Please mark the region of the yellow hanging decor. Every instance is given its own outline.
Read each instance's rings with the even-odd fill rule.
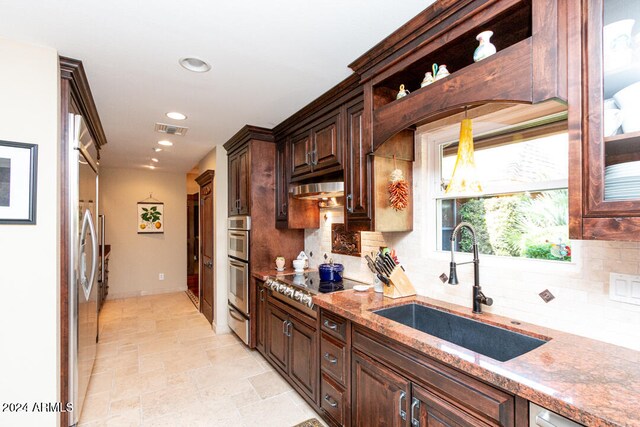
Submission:
[[[445,194],[454,193],[482,193],[482,188],[477,178],[476,169],[474,158],[474,150],[472,128],[472,123],[471,119],[466,118],[461,121],[460,135],[457,156],[453,171],[452,177],[445,191]]]

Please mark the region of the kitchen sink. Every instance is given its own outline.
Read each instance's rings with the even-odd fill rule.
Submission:
[[[504,362],[524,354],[546,343],[547,341],[522,334],[429,307],[414,303],[373,311],[378,315],[434,336],[499,361]]]

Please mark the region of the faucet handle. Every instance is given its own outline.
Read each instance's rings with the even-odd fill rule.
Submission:
[[[477,296],[476,299],[476,300],[482,304],[489,306],[491,306],[493,303],[493,299],[489,297],[487,297],[481,292],[483,291],[479,291]]]

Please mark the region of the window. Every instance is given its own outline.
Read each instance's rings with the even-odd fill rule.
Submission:
[[[568,240],[568,135],[565,121],[556,122],[517,130],[504,130],[475,138],[475,158],[477,174],[483,188],[483,193],[476,196],[460,195],[445,195],[444,191],[452,174],[457,152],[457,140],[445,142],[436,142],[439,159],[439,171],[434,177],[438,181],[435,199],[438,214],[437,239],[437,249],[447,251],[451,249],[451,236],[454,226],[463,221],[471,223],[476,230],[480,252],[484,254],[566,261],[571,261],[571,252]],[[470,235],[464,229],[455,242],[455,251],[470,252],[472,243]]]

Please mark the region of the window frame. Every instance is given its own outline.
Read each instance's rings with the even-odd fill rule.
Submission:
[[[425,239],[428,243],[429,256],[439,260],[449,259],[451,251],[438,248],[442,238],[442,217],[438,201],[459,198],[463,195],[455,194],[445,195],[441,180],[442,160],[441,151],[443,146],[452,144],[432,137],[432,132],[418,129],[416,139],[419,149],[417,153],[420,164],[415,165],[422,169],[424,179],[416,181],[415,186],[426,188],[423,207],[425,207],[427,217],[436,220],[428,220],[424,232]],[[582,265],[581,241],[569,240],[568,243],[571,247],[572,255],[571,261],[548,260],[520,257],[481,254],[483,265],[490,267],[500,267],[507,261],[510,268],[521,268],[529,269],[537,263],[542,263],[543,268],[565,273],[572,273],[579,272]],[[483,197],[528,191],[544,191],[558,189],[568,189],[568,179],[541,182],[532,184],[525,189],[523,184],[520,190],[500,192],[492,191],[484,192],[474,197]],[[455,251],[461,262],[471,260],[473,254]],[[568,132],[565,120],[550,124],[564,126],[562,131],[551,130],[547,133],[555,133]],[[544,132],[537,136],[542,136],[548,132]],[[464,195],[467,199],[470,195]]]

